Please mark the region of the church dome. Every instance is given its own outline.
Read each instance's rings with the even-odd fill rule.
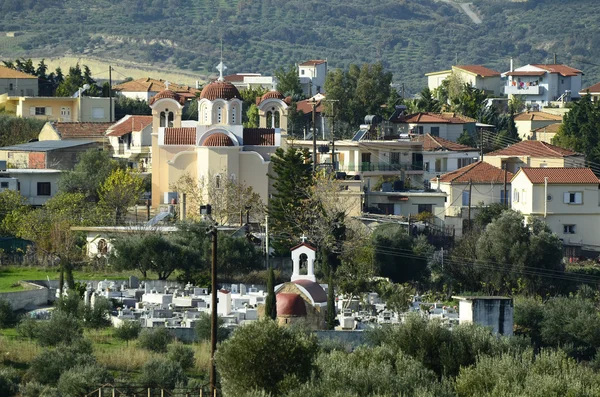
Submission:
[[[225,81],[216,81],[205,86],[202,90],[200,95],[200,99],[207,99],[211,101],[218,99],[230,100],[234,98],[241,99],[241,96],[238,90],[232,83]]]
[[[276,302],[277,316],[306,316],[307,314],[305,302],[300,295],[292,293],[280,293],[276,295]]]
[[[230,137],[223,133],[216,133],[211,135],[204,141],[203,146],[215,147],[219,147],[234,146],[234,144],[231,139]]]
[[[163,90],[158,93],[153,97],[150,99],[150,103],[149,104],[151,105],[158,100],[163,99],[173,99],[181,104],[185,104],[185,98],[170,90]]]
[[[278,99],[282,100],[285,98],[284,95],[279,92],[279,91],[274,90],[266,93],[261,97],[261,102],[262,102],[268,99]]]

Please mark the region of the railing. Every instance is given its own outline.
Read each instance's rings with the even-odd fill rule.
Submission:
[[[543,91],[540,89],[543,87],[537,86],[525,86],[521,87],[518,85],[514,86],[510,85],[511,86],[505,86],[505,94],[511,94],[516,95],[520,94],[525,95],[540,95]]]
[[[419,171],[423,171],[423,162],[405,163],[392,164],[390,163],[380,163],[364,162],[362,163],[357,163],[339,164],[336,171],[351,172],[382,172]]]

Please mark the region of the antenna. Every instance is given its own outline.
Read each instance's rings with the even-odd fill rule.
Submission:
[[[223,43],[221,38],[221,60],[219,64],[216,68],[219,72],[219,76],[218,81],[224,81],[223,72],[223,71],[227,69],[227,68],[223,63]]]

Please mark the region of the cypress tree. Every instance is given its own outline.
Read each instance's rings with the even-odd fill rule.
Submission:
[[[265,316],[275,320],[277,316],[276,301],[276,297],[274,289],[274,272],[272,267],[270,267],[268,276],[267,287],[267,296],[265,304]]]
[[[336,323],[336,318],[335,299],[333,281],[333,271],[329,271],[328,289],[327,308],[327,328],[330,330],[334,330]]]

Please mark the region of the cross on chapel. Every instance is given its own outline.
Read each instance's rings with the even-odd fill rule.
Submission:
[[[222,60],[216,67],[216,68],[219,72],[219,81],[224,81],[223,74],[223,72],[228,68],[223,64]]]
[[[171,83],[167,80],[164,84],[165,84],[166,90],[168,90]]]

